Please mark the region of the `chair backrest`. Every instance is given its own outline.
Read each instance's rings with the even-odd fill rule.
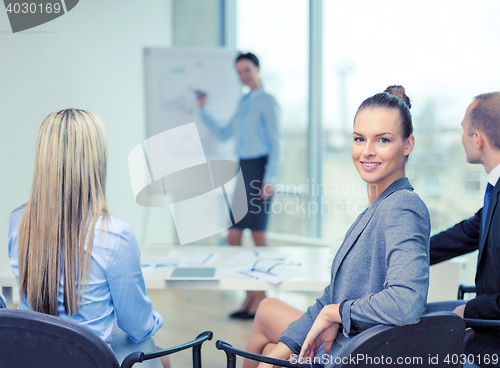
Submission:
[[[75,323],[53,316],[31,311],[12,309],[0,309],[0,366],[5,367],[47,367],[56,368],[60,367],[83,368],[118,368],[119,364],[114,354],[108,345],[98,336],[89,330]]]
[[[429,314],[423,317],[417,324],[404,326],[387,326],[381,325],[373,327],[354,337],[352,341],[334,358],[333,367],[375,367],[401,365],[407,367],[422,367],[427,366],[436,368],[443,367],[456,367],[460,361],[460,356],[464,351],[466,331],[464,320],[455,314],[447,312]]]

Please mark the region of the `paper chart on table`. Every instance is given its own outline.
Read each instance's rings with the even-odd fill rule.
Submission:
[[[285,269],[280,266],[273,268],[271,273],[261,270],[250,268],[246,266],[242,266],[240,267],[235,267],[225,270],[225,272],[235,274],[242,275],[259,280],[263,280],[273,284],[277,284],[286,280],[304,276],[307,274],[300,271],[295,270]]]
[[[276,259],[284,261],[289,257],[289,254],[277,251],[271,251],[267,250],[263,251],[253,250],[254,251],[246,250],[242,250],[236,255],[230,259],[226,261],[226,264],[233,265],[248,264],[252,264],[256,261],[260,259]]]
[[[145,268],[187,266],[206,266],[211,265],[220,257],[220,253],[207,251],[189,251],[173,250],[166,255],[162,256],[145,256],[141,258],[141,266],[144,270]]]

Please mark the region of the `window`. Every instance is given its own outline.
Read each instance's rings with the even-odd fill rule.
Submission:
[[[500,30],[497,19],[500,9],[500,2],[434,1],[410,0],[406,1],[382,0],[377,1],[361,0],[356,2],[342,1],[324,1],[324,85],[323,120],[325,149],[323,165],[324,183],[328,186],[337,185],[342,188],[341,193],[324,197],[326,201],[344,203],[344,210],[340,213],[333,211],[323,216],[323,237],[333,239],[342,237],[361,209],[361,204],[349,212],[347,202],[366,203],[366,191],[352,191],[354,185],[362,184],[350,158],[351,137],[353,118],[357,108],[363,100],[393,84],[403,84],[411,99],[416,145],[407,165],[407,173],[416,191],[429,207],[433,232],[442,230],[465,218],[473,215],[482,205],[485,176],[477,176],[484,171],[481,167],[474,169],[466,161],[461,142],[462,129],[460,124],[468,105],[476,94],[498,90],[500,71],[497,66],[500,50]],[[462,201],[465,194],[469,197]]]
[[[285,139],[285,152],[279,180],[271,209],[269,230],[299,235],[306,235],[308,210],[305,196],[300,194],[300,186],[306,183],[308,104],[308,27],[309,2],[305,0],[265,0],[239,0],[237,4],[237,48],[243,52],[253,52],[260,58],[260,75],[264,89],[275,96],[281,108],[282,125]]]

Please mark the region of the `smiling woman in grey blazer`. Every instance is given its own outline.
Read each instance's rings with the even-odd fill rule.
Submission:
[[[391,86],[384,91],[365,100],[358,109],[354,122],[353,141],[351,154],[356,168],[361,177],[367,184],[369,207],[362,212],[347,232],[343,242],[333,262],[331,282],[320,299],[304,313],[295,308],[276,299],[269,298],[264,300],[259,307],[246,350],[288,360],[292,354],[300,354],[300,358],[310,358],[324,353],[318,349],[324,344],[324,352],[334,356],[357,333],[378,324],[401,325],[417,323],[424,312],[427,296],[429,276],[429,249],[430,221],[427,209],[405,176],[405,164],[415,144],[409,101],[402,86]],[[243,363],[245,368],[253,367],[258,363],[247,360]]]

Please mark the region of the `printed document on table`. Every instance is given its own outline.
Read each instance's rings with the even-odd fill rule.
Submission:
[[[224,271],[233,274],[242,275],[259,280],[263,280],[268,282],[272,284],[277,284],[287,280],[299,277],[305,276],[306,273],[297,270],[287,269],[282,266],[278,266],[273,269],[272,272],[267,272],[262,270],[250,268],[246,266],[240,266],[227,269]]]
[[[149,268],[187,266],[208,266],[213,264],[220,256],[220,252],[200,251],[193,251],[174,250],[163,256],[147,256],[141,257],[141,266],[143,270]]]
[[[273,259],[284,261],[289,258],[289,254],[274,250],[264,249],[266,250],[242,250],[236,255],[230,259],[226,261],[226,264],[231,265],[239,265],[248,264],[252,265],[254,263],[258,260]]]

